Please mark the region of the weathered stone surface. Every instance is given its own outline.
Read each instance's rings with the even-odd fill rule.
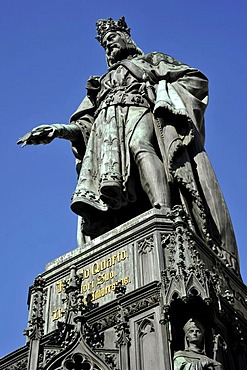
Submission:
[[[152,209],[106,234],[94,239],[83,248],[78,248],[49,263],[44,273],[39,276],[30,290],[29,302],[30,306],[29,325],[27,330],[28,342],[25,353],[31,353],[33,369],[45,370],[66,369],[65,364],[73,365],[73,361],[91,362],[103,369],[131,369],[146,370],[155,365],[157,370],[172,369],[174,352],[184,350],[183,325],[193,315],[207,327],[206,348],[209,358],[213,358],[214,337],[221,336],[230,348],[236,346],[234,351],[223,352],[219,347],[219,360],[226,370],[233,370],[246,359],[246,333],[247,327],[246,302],[247,290],[239,277],[214,250],[195,234],[183,211],[176,208],[172,211]],[[103,260],[102,271],[94,271],[92,266],[98,266]],[[101,358],[103,365],[99,366],[94,356]],[[108,280],[102,283],[102,274],[106,274]],[[17,361],[7,362],[15,367],[19,360],[19,356]]]
[[[86,305],[86,297],[90,294],[92,303],[98,303],[102,305],[115,299],[115,288],[119,282],[126,287],[126,292],[130,293],[154,281],[159,281],[163,287],[161,296],[163,301],[165,317],[175,296],[185,301],[198,294],[208,305],[212,300],[212,291],[217,297],[219,306],[226,302],[247,319],[245,298],[247,294],[243,288],[242,283],[230,267],[226,267],[225,260],[220,258],[217,253],[196,236],[182,216],[183,211],[179,217],[177,209],[173,212],[153,209],[93,240],[82,248],[78,248],[49,263],[41,277],[43,281],[43,293],[45,297],[41,299],[43,318],[39,318],[45,334],[55,329],[58,320],[63,320],[66,307],[66,296],[65,292],[66,282],[70,281],[71,266],[75,266],[80,292],[84,297],[84,301]],[[34,286],[30,291],[30,324],[33,320],[38,311],[35,303],[37,299],[37,290]]]

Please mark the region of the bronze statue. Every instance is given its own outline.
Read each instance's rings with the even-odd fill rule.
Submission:
[[[222,364],[206,356],[204,349],[204,330],[200,322],[195,319],[190,319],[184,326],[183,330],[185,334],[185,347],[184,351],[179,351],[175,353],[174,358],[174,370],[201,370],[205,369],[214,370],[222,370]]]
[[[206,77],[198,70],[176,60],[170,56],[159,52],[144,54],[131,39],[130,31],[123,17],[116,21],[111,18],[97,21],[98,40],[106,51],[108,70],[102,77],[91,76],[86,84],[87,95],[71,118],[70,125],[61,124],[43,125],[34,129],[19,140],[18,144],[26,145],[48,144],[56,137],[70,140],[77,161],[78,183],[72,198],[71,209],[83,218],[83,232],[93,237],[101,234],[105,231],[114,227],[116,218],[127,212],[129,218],[134,217],[130,207],[138,198],[138,184],[140,183],[149,200],[149,207],[170,208],[177,204],[182,205],[191,219],[195,229],[204,240],[209,241],[209,235],[213,235],[215,245],[219,245],[222,255],[231,267],[238,271],[238,256],[235,238],[229,214],[216,178],[204,148],[204,114],[208,100],[208,82]],[[135,168],[139,174],[137,178]]]

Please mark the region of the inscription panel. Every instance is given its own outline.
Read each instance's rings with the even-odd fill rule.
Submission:
[[[133,245],[129,245],[121,248],[114,252],[107,254],[101,258],[97,258],[84,266],[77,269],[77,273],[81,279],[80,286],[80,292],[83,296],[83,298],[85,305],[88,294],[91,294],[91,298],[92,302],[97,302],[102,305],[116,298],[114,293],[116,285],[120,282],[127,287],[127,292],[134,290],[134,274],[133,251]],[[53,330],[57,327],[57,321],[63,321],[66,305],[64,287],[65,283],[69,278],[70,271],[68,266],[66,275],[64,279],[57,280],[48,287],[50,290],[50,299],[47,300],[46,305],[48,305],[45,310],[48,314],[45,327],[47,333]]]

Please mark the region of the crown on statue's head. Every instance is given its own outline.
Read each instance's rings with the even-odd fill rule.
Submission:
[[[130,28],[128,27],[124,16],[117,20],[116,21],[111,18],[105,19],[101,19],[96,22],[96,26],[98,34],[96,38],[101,44],[102,46],[104,36],[109,32],[114,32],[118,31],[125,32],[130,36]]]

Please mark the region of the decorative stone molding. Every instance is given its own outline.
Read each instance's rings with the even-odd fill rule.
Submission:
[[[141,254],[146,254],[152,251],[154,247],[154,243],[153,236],[149,236],[144,239],[145,240],[138,241],[137,246],[138,244],[138,252]]]
[[[28,328],[24,331],[24,335],[26,335],[29,340],[35,339],[39,339],[43,336],[44,332],[44,327],[43,308],[46,301],[46,290],[44,289],[45,285],[45,280],[39,275],[34,281],[32,288],[31,286],[32,294],[31,309],[31,313],[30,318],[28,322]]]
[[[173,300],[179,298],[186,302],[191,297],[200,295],[207,304],[211,301],[207,276],[205,266],[200,257],[191,233],[182,219],[178,217],[176,223],[174,232],[169,235],[165,234],[161,235],[161,243],[165,249],[166,268],[161,273],[162,279],[164,307],[168,308]]]
[[[28,359],[26,358],[21,360],[20,360],[16,362],[17,363],[11,365],[4,369],[7,370],[25,370],[27,369]]]
[[[137,313],[140,313],[142,310],[147,309],[153,306],[158,304],[160,300],[160,293],[154,293],[154,294],[138,300],[127,306],[125,306],[124,310],[127,317],[130,317]]]
[[[73,355],[68,358],[65,359],[62,365],[62,369],[67,370],[101,370],[92,360],[92,359],[87,356],[80,353],[74,353]]]
[[[124,313],[124,311],[122,307],[120,306],[118,311],[117,318],[117,325],[114,326],[117,338],[116,343],[117,348],[124,345],[130,345],[130,341],[131,341],[130,337],[130,333],[128,319]]]

